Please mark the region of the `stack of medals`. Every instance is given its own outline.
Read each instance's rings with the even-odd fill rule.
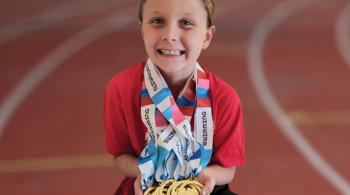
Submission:
[[[170,179],[157,184],[159,185],[150,186],[144,193],[144,195],[200,195],[203,185],[196,180],[192,179],[178,181]]]

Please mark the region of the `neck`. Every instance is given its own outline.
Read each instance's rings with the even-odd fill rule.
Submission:
[[[185,83],[188,79],[188,78],[192,76],[194,71],[194,67],[193,69],[189,69],[185,71],[182,70],[177,72],[166,72],[159,68],[158,69],[162,75],[166,82],[168,86],[180,86]]]
[[[189,70],[185,72],[183,71],[168,73],[164,71],[159,68],[159,70],[162,75],[168,86],[171,91],[174,98],[178,98],[177,97],[183,88],[184,88],[187,81],[193,75],[194,69],[189,69]]]

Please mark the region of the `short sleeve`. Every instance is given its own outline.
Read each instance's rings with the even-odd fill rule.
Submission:
[[[243,164],[245,160],[244,136],[243,123],[243,117],[241,105],[239,97],[236,93],[232,88],[228,86],[225,90],[221,90],[218,94],[215,101],[216,111],[216,121],[214,121],[215,126],[214,133],[213,153],[212,160],[213,163],[217,163],[224,167],[234,167],[239,166]]]
[[[127,127],[124,113],[120,103],[120,95],[118,87],[115,81],[112,79],[108,84],[105,90],[103,109],[103,117],[105,136],[105,144],[108,152],[115,156],[120,155],[124,153],[132,153],[131,143]]]

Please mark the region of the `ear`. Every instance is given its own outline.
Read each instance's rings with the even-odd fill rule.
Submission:
[[[208,47],[214,35],[216,28],[214,25],[208,28],[207,29],[204,42],[203,49],[209,48]]]

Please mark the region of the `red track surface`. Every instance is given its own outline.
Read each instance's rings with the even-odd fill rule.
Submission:
[[[112,76],[129,65],[145,59],[143,44],[137,26],[137,5],[124,0],[114,3],[108,2],[108,9],[90,14],[70,17],[47,28],[25,34],[15,39],[0,44],[0,106],[4,104],[6,98],[25,75],[60,44],[85,28],[94,24],[113,13],[118,13],[131,6],[133,12],[129,15],[136,20],[115,32],[104,36],[86,46],[63,62],[36,87],[29,94],[9,120],[0,139],[0,195],[37,194],[112,194],[122,178],[112,168],[112,160],[104,156],[102,162],[96,160],[93,156],[106,155],[103,140],[102,111],[102,98],[105,85]],[[216,18],[217,33],[211,46],[200,58],[200,62],[217,75],[232,85],[240,95],[244,107],[245,121],[247,163],[238,169],[230,188],[242,194],[318,194],[339,194],[341,193],[314,169],[286,138],[261,104],[249,76],[247,51],[251,36],[257,23],[282,0],[252,1],[238,9],[233,8],[244,1],[224,0],[217,3],[218,13],[225,8],[233,7]],[[343,0],[316,2],[297,11],[273,29],[267,40],[263,51],[265,76],[278,102],[287,114],[297,111],[321,113],[329,112],[344,113],[340,117],[349,118],[350,104],[349,84],[350,80],[350,69],[341,56],[335,40],[335,23],[342,9],[349,1]],[[344,122],[316,120],[312,123],[295,123],[301,132],[332,167],[350,183],[350,173],[348,152],[350,132],[350,122]],[[67,3],[63,1],[54,4],[40,4],[44,1],[33,1],[22,6],[8,6],[10,1],[0,3],[0,28],[37,13]],[[78,159],[78,165],[69,168],[73,161],[56,161],[52,164],[44,160],[53,157],[64,159],[89,155],[94,165],[86,167],[82,158]],[[6,172],[7,161],[16,166],[21,159],[28,163],[32,158],[44,168],[38,171],[32,167],[23,170],[24,165],[18,165],[10,172]]]

